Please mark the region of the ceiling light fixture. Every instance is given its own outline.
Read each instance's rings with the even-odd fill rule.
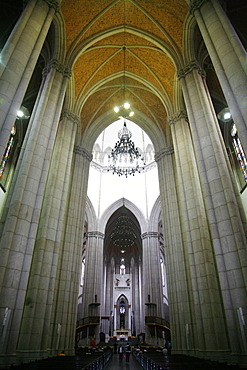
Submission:
[[[17,112],[17,119],[28,119],[30,116],[29,112],[27,108],[23,106],[21,106],[19,110]]]
[[[111,239],[112,239],[114,245],[121,248],[121,253],[124,253],[124,248],[125,248],[134,244],[136,237],[135,233],[134,233],[131,221],[129,217],[123,215],[119,217],[118,218],[116,225],[112,231],[111,235]]]
[[[108,171],[112,171],[114,175],[115,173],[119,176],[124,175],[127,179],[128,175],[135,175],[135,173],[139,173],[143,172],[145,168],[144,157],[142,157],[139,151],[135,146],[134,142],[131,139],[132,135],[131,131],[127,129],[126,123],[124,120],[124,125],[122,129],[118,132],[119,141],[116,142],[114,149],[112,149],[111,153],[108,158]]]
[[[218,119],[223,122],[228,122],[232,121],[232,116],[230,111],[228,107],[227,107],[223,109],[217,114]]]
[[[117,106],[114,107],[114,112],[117,113],[120,118],[123,117],[121,118],[125,118],[132,117],[134,115],[134,111],[132,111],[131,107],[130,109],[130,104],[127,102],[126,101],[123,105]]]

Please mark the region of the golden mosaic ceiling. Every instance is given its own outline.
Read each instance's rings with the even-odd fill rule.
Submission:
[[[122,104],[126,96],[133,109],[137,109],[162,128],[166,120],[167,110],[172,106],[174,98],[174,78],[176,71],[174,58],[180,59],[182,52],[182,43],[184,22],[188,12],[186,0],[62,0],[61,10],[65,21],[66,31],[67,53],[73,63],[74,88],[75,100],[80,108],[81,116],[84,127],[118,104]]]

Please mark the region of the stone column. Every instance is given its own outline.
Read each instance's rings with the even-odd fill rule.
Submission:
[[[20,109],[24,96],[39,56],[55,13],[58,9],[60,0],[30,0],[24,10],[20,18],[1,52],[0,75],[0,94],[1,98],[0,109],[0,158],[2,158],[10,133],[12,127],[16,119],[18,109]]]
[[[134,321],[136,333],[136,335],[140,333],[141,331],[141,327],[143,327],[143,322],[141,326],[140,322],[141,316],[140,312],[141,312],[143,306],[141,300],[141,288],[139,272],[139,265],[138,261],[135,261],[133,265],[132,274],[132,291],[133,297],[132,301],[133,301]]]
[[[140,318],[139,323],[140,321],[140,332],[143,332],[144,334],[145,322],[145,311],[143,295],[144,288],[143,281],[143,276],[142,261],[139,256],[138,272],[139,280],[138,290],[139,288],[139,302],[138,302],[140,309],[139,307]]]
[[[28,356],[28,361],[46,355],[51,320],[52,308],[54,301],[55,284],[61,273],[61,254],[66,261],[68,266],[71,260],[71,254],[65,257],[65,252],[61,243],[69,184],[71,170],[72,156],[77,126],[79,119],[67,110],[62,113],[62,119],[59,125],[52,157],[40,219],[38,231],[34,249],[27,293],[27,297],[33,303],[25,306],[18,345],[19,357]],[[61,329],[65,321],[69,327],[70,320],[66,321],[64,316],[60,323],[59,336],[61,335]],[[64,299],[63,306],[69,303]],[[70,266],[69,271],[73,270],[73,266]],[[57,301],[55,304],[57,310]]]
[[[85,276],[84,285],[83,313],[83,317],[94,316],[100,316],[100,311],[99,304],[101,304],[101,294],[103,279],[103,252],[104,234],[97,231],[88,231],[88,244],[86,252]],[[96,342],[100,341],[99,340],[99,327],[95,328]]]
[[[88,181],[88,176],[92,155],[85,149],[77,145],[74,148],[72,163],[72,174],[70,177],[70,184],[69,197],[66,207],[66,219],[64,220],[63,231],[60,253],[58,257],[58,267],[56,273],[56,280],[54,298],[54,303],[52,306],[52,316],[50,326],[48,348],[51,348],[51,355],[57,354],[57,350],[65,350],[67,354],[74,355],[74,345],[77,309],[79,285],[81,276],[81,263],[84,235],[86,200]],[[61,334],[58,344],[58,329],[59,323],[61,326]],[[85,296],[85,285],[83,288],[83,301]],[[86,257],[86,266],[87,264],[87,255]],[[88,242],[86,247],[89,248]]]
[[[118,305],[114,304],[114,330],[113,335],[116,335],[117,323],[117,306]]]
[[[101,308],[100,310],[101,316],[105,316],[108,311],[106,308],[106,303],[109,299],[109,290],[107,290],[107,288],[109,289],[109,286],[107,286],[107,264],[104,258],[103,265],[103,275],[102,284],[101,295],[101,299],[100,297],[102,304],[101,303]]]
[[[234,121],[238,129],[241,141],[246,154],[247,152],[247,75],[246,62],[247,54],[236,33],[220,4],[219,0],[191,0],[190,9],[191,13],[194,14],[214,67],[223,91]]]
[[[237,318],[237,310],[240,306],[246,313],[247,307],[246,285],[247,275],[247,257],[244,215],[239,211],[243,208],[238,197],[226,151],[219,127],[200,66],[194,61],[178,73],[181,83],[188,114],[195,155],[203,197],[212,239],[216,265],[217,265],[219,281],[222,293],[222,300],[226,317],[226,322],[230,344],[233,354],[244,352],[244,342],[236,329],[239,325]]]
[[[83,314],[84,318],[90,314],[89,305],[95,302],[95,301],[100,302],[101,298],[101,294],[103,274],[103,248],[104,234],[96,231],[88,231],[88,244],[86,254],[85,277],[85,281],[84,292],[85,298],[83,308]],[[99,310],[96,311],[99,312]]]
[[[193,299],[191,293],[190,284],[186,269],[186,261],[187,257],[184,252],[181,224],[182,220],[180,215],[176,176],[174,170],[175,166],[174,161],[174,151],[172,147],[167,147],[156,154],[155,159],[157,163],[159,175],[160,191],[161,207],[164,238],[164,250],[166,263],[168,296],[169,304],[169,314],[173,345],[173,350],[177,353],[183,353],[186,346],[185,323],[190,324],[191,332],[190,342],[191,348],[195,348],[196,339],[194,334],[196,325],[195,322],[195,309],[192,303]]]
[[[102,315],[105,316],[109,316],[111,321],[111,316],[113,316],[113,307],[115,302],[113,301],[114,293],[114,276],[115,274],[114,267],[111,262],[112,261],[103,262],[105,263],[105,275],[104,280],[105,288],[105,297],[101,298],[104,299],[104,309],[101,310]],[[109,334],[108,330],[106,334]],[[113,333],[110,334],[113,335]]]
[[[3,317],[5,308],[8,307],[12,312],[9,323],[9,329],[2,347],[2,353],[14,353],[19,335],[19,331],[24,305],[32,307],[34,303],[31,297],[26,297],[26,293],[37,231],[44,199],[44,194],[50,166],[55,139],[68,79],[70,73],[67,68],[56,61],[52,61],[46,73],[29,126],[25,140],[16,170],[14,185],[6,203],[6,211],[2,220],[3,224],[2,235],[0,243],[1,249],[0,267],[1,305],[1,317]],[[27,332],[27,342],[30,334]]]
[[[143,253],[143,283],[145,288],[144,293],[144,303],[147,303],[149,301],[148,296],[149,294],[151,302],[156,303],[156,316],[161,317],[162,315],[162,308],[161,289],[161,274],[159,253],[158,232],[147,232],[142,235]]]
[[[158,232],[147,232],[142,235],[143,257],[143,298],[145,306],[145,316],[162,317],[162,287],[161,283],[162,279],[161,277],[160,258],[158,238]],[[152,336],[151,338],[149,330],[147,330],[146,333],[147,342],[149,343],[156,344],[156,339]],[[148,328],[147,324],[145,328]]]
[[[179,189],[179,193],[181,212],[181,222],[187,278],[191,297],[191,304],[195,313],[195,326],[191,328],[191,323],[186,322],[190,332],[194,331],[194,335],[196,339],[196,343],[195,347],[200,349],[198,355],[206,357],[208,352],[212,351],[225,351],[229,346],[227,339],[227,334],[225,328],[224,311],[221,302],[221,298],[216,266],[214,262],[214,254],[203,197],[197,167],[187,116],[182,110],[170,118],[171,129],[174,147],[177,175],[177,185]],[[189,344],[187,341],[187,348],[191,349]],[[185,331],[185,323],[183,323],[183,328]]]

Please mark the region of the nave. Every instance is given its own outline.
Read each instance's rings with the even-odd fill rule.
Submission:
[[[239,370],[238,366],[222,364],[207,360],[195,358],[184,355],[163,355],[154,351],[150,351],[150,353],[145,357],[156,361],[149,365],[143,364],[143,368],[138,360],[131,353],[129,364],[124,357],[120,362],[119,355],[114,353],[107,364],[104,366],[104,370],[135,370],[148,369],[171,370],[189,370],[193,369],[208,370]],[[69,370],[90,370],[92,369],[97,370],[102,368],[100,367],[90,367],[90,364],[85,360],[85,356],[58,356],[52,358],[33,362],[28,364],[23,364],[19,366],[15,366],[11,369],[18,370]]]

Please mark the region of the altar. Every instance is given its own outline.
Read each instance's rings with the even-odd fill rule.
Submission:
[[[121,329],[114,331],[114,337],[116,337],[117,341],[128,341],[128,340],[131,335],[131,330],[129,329]]]

